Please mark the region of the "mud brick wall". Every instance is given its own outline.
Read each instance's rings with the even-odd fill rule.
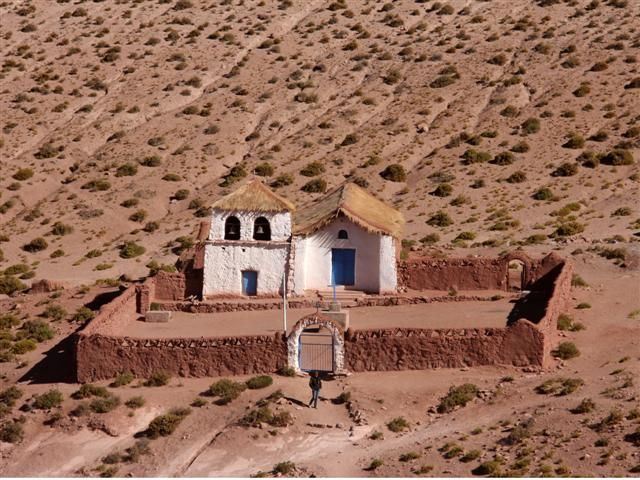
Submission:
[[[544,316],[536,326],[545,336],[545,347],[544,351],[545,367],[551,362],[551,351],[558,341],[557,320],[559,315],[569,309],[572,303],[571,288],[571,284],[573,273],[573,264],[567,261],[556,267],[546,275],[553,278],[544,280],[551,283],[549,298],[547,300]]]
[[[145,378],[156,372],[162,370],[177,376],[192,377],[208,377],[264,373],[272,373],[287,364],[287,356],[286,341],[281,333],[271,336],[258,336],[188,339],[140,339],[103,335],[87,335],[81,332],[76,341],[77,380],[82,383],[112,378],[123,372],[130,371],[137,377]]]
[[[153,297],[153,301],[156,302],[160,300],[177,301],[185,299],[186,285],[186,276],[182,273],[171,273],[160,271],[154,277],[155,288]]]
[[[525,366],[531,365],[542,366],[544,362],[544,334],[526,320],[520,320],[515,325],[503,328],[451,329],[408,329],[404,328],[361,330],[356,331],[348,330],[345,336],[345,368],[350,371],[384,371],[458,367],[500,364],[504,365]]]
[[[409,289],[416,290],[446,290],[450,288],[455,288],[459,290],[506,289],[507,268],[508,263],[501,259],[485,258],[451,258],[447,259],[429,258],[417,258],[398,262],[398,274],[399,284]]]
[[[137,318],[138,288],[141,285],[130,285],[123,293],[107,304],[102,306],[93,320],[87,324],[81,333],[86,335],[90,335],[98,333],[103,334],[108,334],[118,331],[132,319]]]

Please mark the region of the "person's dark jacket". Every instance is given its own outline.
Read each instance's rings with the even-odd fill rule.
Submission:
[[[309,385],[312,390],[320,390],[322,386],[322,382],[319,376],[313,376],[310,378]]]

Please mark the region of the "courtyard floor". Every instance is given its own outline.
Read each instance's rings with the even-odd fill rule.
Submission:
[[[504,298],[494,301],[467,301],[381,307],[359,307],[346,309],[350,312],[350,328],[355,329],[386,328],[398,327],[411,328],[472,328],[505,327],[508,315],[513,307],[512,298]],[[135,320],[127,324],[126,328],[115,334],[138,338],[190,338],[253,335],[271,335],[283,330],[283,310],[263,310],[219,313],[199,314],[180,312],[174,312],[169,323],[148,323],[141,320]],[[287,329],[289,333],[297,321],[306,315],[313,313],[317,309],[289,309],[287,313]]]

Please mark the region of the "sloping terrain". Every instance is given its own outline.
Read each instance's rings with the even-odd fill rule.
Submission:
[[[640,42],[640,3],[626,0],[449,1],[281,0],[276,2],[164,0],[98,1],[33,1],[1,2],[0,143],[0,269],[24,262],[9,272],[19,276],[62,279],[75,284],[126,274],[143,275],[150,258],[173,264],[174,253],[187,246],[208,205],[249,175],[258,174],[296,204],[306,203],[349,178],[400,209],[407,219],[406,239],[444,246],[550,243],[567,239],[630,241],[639,228],[637,159],[640,136],[640,76],[637,53]]]
[[[625,270],[589,252],[574,256],[579,279],[561,334],[562,341],[575,343],[579,356],[555,361],[546,372],[532,368],[490,367],[391,372],[368,372],[324,381],[318,410],[305,406],[310,396],[307,378],[273,376],[273,385],[261,382],[224,405],[207,391],[218,379],[196,378],[164,378],[157,374],[149,381],[120,375],[115,381],[83,386],[68,382],[69,362],[66,337],[73,329],[72,314],[52,316],[54,305],[72,312],[82,304],[93,304],[107,292],[98,288],[26,295],[0,301],[0,308],[25,322],[43,321],[56,335],[41,337],[36,349],[0,364],[0,476],[247,476],[261,473],[267,476],[432,476],[636,476],[640,470],[640,355],[640,304],[638,271]],[[22,325],[5,329],[18,336],[21,331],[44,332]],[[471,395],[449,395],[450,388],[465,385]],[[247,377],[234,377],[233,382],[244,382]],[[49,318],[38,318],[44,310]]]

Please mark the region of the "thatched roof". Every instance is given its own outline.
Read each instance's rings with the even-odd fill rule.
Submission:
[[[404,219],[401,213],[373,196],[365,190],[352,183],[346,183],[328,194],[316,202],[297,211],[293,218],[293,233],[297,235],[308,235],[322,228],[339,216],[343,216],[370,232],[387,234],[397,238],[401,237],[404,224]]]
[[[271,190],[259,180],[255,179],[245,184],[228,195],[220,199],[213,204],[211,208],[227,211],[244,211],[267,212],[277,212],[294,211],[295,207],[292,203],[277,194]]]

